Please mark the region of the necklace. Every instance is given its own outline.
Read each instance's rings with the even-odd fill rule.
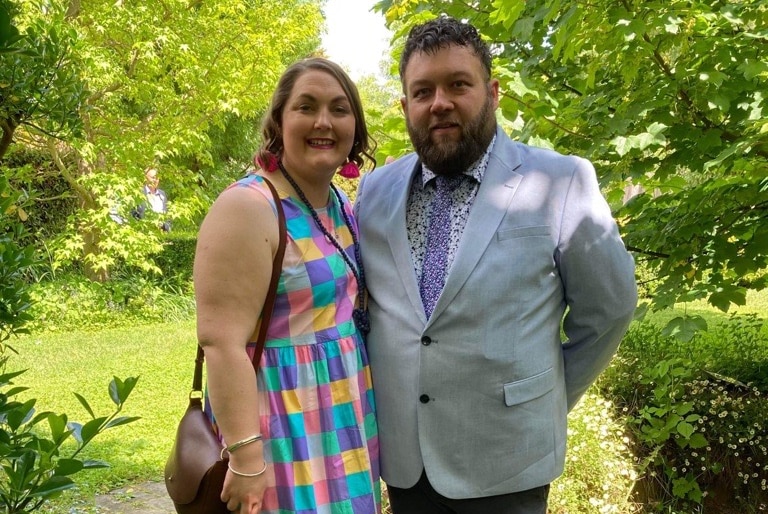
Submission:
[[[355,266],[347,253],[338,241],[322,223],[317,213],[301,189],[285,168],[282,161],[278,161],[278,165],[283,175],[294,189],[303,203],[308,208],[315,223],[330,243],[335,247],[354,276],[358,285],[358,306],[353,309],[353,319],[360,332],[365,336],[370,330],[370,325],[368,312],[364,307],[364,301],[366,290],[365,276],[361,256],[359,240],[353,228],[352,222],[344,208],[342,198],[340,193],[332,182],[330,186],[335,195],[342,218],[352,237],[354,253],[357,266]]]

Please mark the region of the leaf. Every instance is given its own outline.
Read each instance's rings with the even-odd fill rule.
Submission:
[[[80,471],[84,468],[83,462],[77,459],[70,459],[62,458],[57,461],[56,466],[54,470],[55,475],[64,476],[74,474]]]
[[[620,136],[613,139],[611,143],[615,148],[615,149],[620,158],[624,156],[630,151],[632,147],[627,137]]]
[[[489,15],[489,21],[494,24],[501,23],[505,30],[511,28],[525,8],[525,2],[511,2],[504,0],[493,0],[492,7],[496,10],[492,10]]]
[[[116,405],[121,406],[127,399],[134,388],[138,380],[138,377],[128,377],[123,381],[115,376],[110,383],[109,390],[110,396],[112,400]]]
[[[5,394],[6,397],[12,397],[22,392],[29,390],[29,388],[27,387],[13,387],[8,390]]]
[[[83,396],[76,392],[72,394],[74,394],[80,403],[86,410],[91,417],[92,418],[96,417],[92,409],[87,401]]]
[[[662,329],[662,334],[666,337],[672,336],[683,342],[690,341],[695,336],[697,331],[706,331],[707,327],[706,321],[700,316],[684,316],[680,317],[676,317],[669,321],[666,326]]]
[[[21,370],[7,373],[0,375],[0,386],[4,386],[8,384],[12,383],[11,380],[16,377],[26,372],[28,370],[24,369],[25,370]]]
[[[49,426],[51,430],[51,434],[53,439],[58,442],[65,438],[66,435],[68,435],[67,426],[67,419],[66,415],[58,415],[50,413],[47,418]]]
[[[746,290],[740,289],[721,289],[718,291],[711,294],[708,300],[710,304],[724,312],[728,312],[731,304],[738,305],[746,305]]]
[[[82,438],[82,443],[84,445],[91,441],[101,430],[102,425],[106,420],[105,416],[99,418],[95,418],[89,421],[83,425],[80,434]]]
[[[34,406],[36,402],[36,399],[31,399],[26,402],[16,404],[13,409],[7,412],[5,421],[11,430],[15,432],[34,415]]]
[[[705,448],[708,444],[708,442],[703,434],[697,432],[691,436],[689,442],[689,446],[694,449]]]
[[[678,433],[686,439],[690,439],[693,434],[695,430],[694,426],[687,422],[683,421],[677,424],[677,429]]]
[[[105,425],[105,429],[127,424],[131,423],[142,418],[136,416],[134,417],[119,417],[111,420]]]
[[[675,496],[681,498],[686,498],[688,494],[694,487],[695,481],[690,480],[686,478],[678,478],[673,480],[673,487],[672,491]]]
[[[67,424],[67,425],[73,436],[77,442],[81,445],[83,444],[83,440],[81,432],[83,427],[80,423],[75,422],[71,422]]]
[[[54,475],[40,486],[33,489],[30,493],[30,497],[42,497],[46,498],[54,496],[59,493],[75,486],[74,482],[69,477]]]

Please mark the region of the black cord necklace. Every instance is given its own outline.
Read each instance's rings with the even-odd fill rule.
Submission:
[[[360,332],[365,336],[370,330],[369,314],[365,308],[366,282],[362,263],[359,240],[354,230],[351,220],[343,207],[343,201],[340,193],[333,183],[329,184],[338,202],[338,207],[344,222],[352,236],[355,259],[358,266],[354,265],[349,256],[335,237],[326,228],[321,221],[317,213],[301,189],[285,168],[282,161],[277,161],[282,174],[294,189],[301,200],[309,210],[316,225],[340,254],[346,264],[352,272],[358,284],[358,306],[353,309],[353,319]]]

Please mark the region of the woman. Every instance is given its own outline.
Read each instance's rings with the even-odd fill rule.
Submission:
[[[209,399],[219,432],[230,449],[230,467],[221,496],[229,510],[243,514],[288,512],[371,513],[380,512],[378,439],[368,358],[360,328],[366,324],[361,298],[364,287],[356,225],[349,201],[330,182],[340,166],[344,175],[354,175],[367,158],[375,164],[357,88],[339,66],[325,59],[313,58],[293,63],[280,79],[262,126],[263,142],[256,159],[262,169],[230,186],[215,202],[200,229],[194,271],[199,342],[205,350]],[[266,296],[279,234],[274,201],[264,181],[266,177],[277,188],[286,217],[287,243],[275,305],[257,378],[250,362],[254,334]]]

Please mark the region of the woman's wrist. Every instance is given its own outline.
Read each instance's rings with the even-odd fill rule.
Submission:
[[[236,452],[229,454],[228,458],[234,468],[240,471],[249,472],[254,472],[260,469],[264,459],[263,452],[263,443],[261,440],[241,448]]]
[[[220,456],[223,460],[225,452],[231,455],[233,453],[237,450],[246,446],[257,442],[262,440],[262,434],[254,434],[254,435],[247,437],[232,444],[227,446],[221,450]]]
[[[232,466],[232,461],[228,462],[228,468],[230,472],[237,476],[242,477],[250,478],[257,477],[262,475],[266,472],[267,466],[266,460],[264,460],[263,465],[259,471],[252,472],[248,472],[243,470],[238,470]]]

